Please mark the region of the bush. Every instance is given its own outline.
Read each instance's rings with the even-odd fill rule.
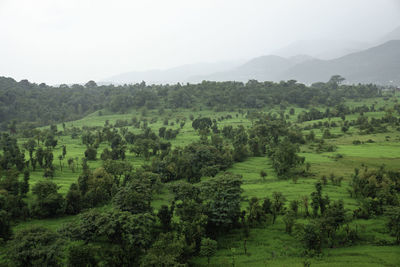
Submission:
[[[63,251],[62,246],[62,240],[58,234],[50,230],[43,227],[31,227],[17,232],[15,238],[9,242],[6,257],[16,266],[60,266]]]
[[[353,140],[353,142],[351,142],[355,145],[359,145],[363,143],[359,140]]]
[[[84,153],[87,160],[96,160],[97,152],[97,150],[93,147],[88,147],[85,152],[86,153]]]
[[[32,213],[36,216],[42,218],[50,217],[59,215],[64,213],[65,203],[63,196],[58,192],[58,186],[54,182],[48,181],[40,181],[35,184],[32,191],[36,198],[32,204]]]
[[[95,253],[93,248],[91,246],[83,244],[76,244],[69,247],[67,254],[67,266],[70,267],[84,267],[97,266],[97,261],[95,257]]]

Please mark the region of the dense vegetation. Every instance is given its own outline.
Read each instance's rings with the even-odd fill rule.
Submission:
[[[311,104],[323,104],[329,106],[333,106],[341,102],[343,98],[372,97],[380,95],[379,89],[372,85],[344,86],[338,87],[334,78],[330,83],[318,83],[309,87],[292,81],[278,83],[250,81],[246,83],[238,82],[204,82],[200,84],[174,85],[147,85],[143,82],[139,84],[119,86],[97,86],[96,82],[90,81],[84,85],[75,84],[70,86],[64,84],[57,87],[49,86],[43,83],[38,85],[24,80],[17,82],[10,78],[0,77],[0,126],[4,131],[8,127],[13,130],[16,122],[22,127],[28,128],[79,119],[97,110],[106,108],[114,112],[124,113],[130,109],[146,107],[148,109],[161,108],[190,108],[194,106],[202,106],[220,111],[241,108],[262,108],[266,106],[280,104],[284,105],[295,104],[304,107]],[[27,125],[20,124],[25,121]]]
[[[371,264],[394,266],[400,262],[400,183],[399,154],[400,108],[397,95],[372,85],[341,86],[342,77],[335,76],[328,82],[307,86],[292,81],[277,83],[250,81],[246,84],[234,82],[205,82],[195,85],[154,85],[98,86],[92,81],[85,85],[61,86],[57,88],[0,78],[0,100],[3,104],[0,114],[4,131],[0,138],[0,236],[1,248],[0,265],[11,266],[166,266],[211,265],[254,266],[295,264],[307,266],[334,262],[339,266],[357,262],[360,258],[351,258],[344,263],[330,255],[341,249],[352,249],[361,255],[367,245],[390,255]],[[52,124],[46,127],[35,126]]]

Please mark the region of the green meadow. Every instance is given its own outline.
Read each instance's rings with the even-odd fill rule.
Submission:
[[[350,179],[355,168],[366,166],[373,169],[384,165],[387,169],[400,170],[400,131],[390,127],[388,132],[382,133],[361,135],[356,127],[351,127],[347,133],[340,132],[341,118],[331,118],[339,125],[328,129],[336,136],[325,140],[327,144],[336,146],[336,151],[317,153],[306,144],[301,146],[299,155],[305,157],[305,162],[310,164],[310,171],[306,177],[282,179],[278,178],[268,157],[251,157],[242,162],[235,163],[228,171],[243,176],[241,207],[245,210],[251,197],[263,198],[269,196],[274,192],[282,192],[288,201],[299,200],[304,196],[309,196],[314,189],[314,184],[324,175],[342,176],[343,180],[340,185],[333,185],[329,182],[323,189],[323,195],[329,195],[330,200],[343,200],[349,214],[359,206],[357,200],[350,197],[348,191]],[[384,245],[394,241],[385,229],[386,220],[383,216],[367,220],[359,219],[351,221],[351,226],[357,226],[362,237],[369,241],[354,246],[324,249],[322,255],[312,258],[304,258],[302,245],[295,236],[284,232],[285,225],[280,215],[275,224],[268,224],[261,227],[252,228],[246,242],[241,230],[233,230],[218,239],[218,250],[211,260],[211,266],[294,266],[306,266],[305,262],[315,266],[400,266],[400,247]],[[181,128],[176,118],[205,117],[216,119],[222,116],[232,115],[232,119],[226,119],[217,123],[220,128],[227,125],[250,127],[253,122],[237,111],[227,112],[215,112],[211,110],[199,110],[178,109],[176,110],[166,110],[162,115],[155,111],[132,110],[124,114],[111,114],[105,110],[93,113],[82,119],[65,123],[65,128],[102,126],[107,122],[113,124],[119,120],[130,120],[134,117],[148,120],[148,125],[156,134],[166,118],[170,121],[167,128],[176,129]],[[65,195],[71,184],[76,182],[81,170],[79,166],[74,172],[68,167],[67,158],[81,159],[86,148],[82,143],[80,137],[74,139],[70,136],[60,136],[54,152],[54,164],[56,171],[53,180],[60,187],[59,191]],[[64,224],[74,220],[77,216],[64,216],[52,219],[33,219],[15,224],[12,230],[16,231],[35,225],[41,225],[56,230]],[[191,127],[191,120],[187,119],[176,138],[170,141],[173,147],[184,146],[198,140],[200,135]],[[156,211],[163,204],[169,204],[173,197],[166,185],[160,194],[155,195],[152,205]],[[375,104],[377,108],[386,106],[389,102],[393,104],[393,100],[386,101],[381,98],[373,98],[361,102],[350,100],[345,103],[351,107]],[[126,159],[136,168],[144,164],[150,164],[151,160],[147,161],[128,151]],[[290,121],[302,127],[328,119],[297,123],[297,115],[305,109],[295,108],[295,114],[289,117]],[[100,154],[107,145],[101,144],[98,150],[97,160],[88,162],[91,170],[101,166]],[[30,186],[44,179],[42,169],[31,172]],[[198,256],[192,260],[193,266],[207,266],[207,258]],[[368,118],[380,118],[386,114],[382,111],[364,113]],[[62,145],[66,145],[67,151],[66,158],[60,162],[57,157],[62,154]],[[272,107],[263,111],[279,114],[279,107]],[[346,117],[347,120],[355,120],[360,115],[354,114]],[[140,129],[129,126],[128,130],[139,133]],[[317,137],[322,136],[322,131],[313,129]],[[268,174],[263,180],[260,176],[262,170]],[[110,204],[99,209],[106,210],[112,208]],[[353,140],[359,140],[362,144],[354,145]],[[248,253],[244,254],[244,241],[246,244]],[[28,201],[33,197],[31,193],[27,194]],[[62,124],[57,124],[58,129],[62,131]],[[19,139],[21,144],[27,140]],[[301,217],[297,222],[303,222]],[[370,144],[367,140],[374,140]],[[289,115],[287,108],[285,114]]]

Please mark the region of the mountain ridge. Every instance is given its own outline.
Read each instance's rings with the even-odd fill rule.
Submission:
[[[296,65],[282,73],[280,79],[295,79],[301,82],[309,83],[328,80],[333,75],[340,75],[346,78],[348,83],[360,83],[395,84],[400,84],[400,40],[392,40],[380,45],[358,52],[353,53],[333,60],[314,60]]]
[[[328,80],[333,75],[341,75],[346,78],[348,83],[369,82],[383,84],[393,84],[400,85],[400,58],[400,44],[396,41],[400,40],[400,26],[375,41],[375,45],[359,42],[347,42],[351,45],[346,46],[340,41],[336,41],[329,45],[330,41],[323,40],[314,44],[310,41],[297,41],[305,46],[285,51],[285,47],[272,54],[255,57],[246,61],[242,60],[211,63],[188,64],[164,70],[137,71],[122,73],[100,81],[100,83],[129,84],[143,81],[156,84],[184,82],[198,83],[204,80],[217,81],[241,81],[245,82],[251,79],[262,81],[276,81],[294,79],[306,83]],[[324,48],[331,53],[341,55],[334,58],[321,57],[315,56],[320,52],[305,53],[293,55],[293,51],[304,52],[313,47],[317,47],[322,52]],[[340,48],[335,52],[333,47]],[[344,51],[348,52],[343,55]]]

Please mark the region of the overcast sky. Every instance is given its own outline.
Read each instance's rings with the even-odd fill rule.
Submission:
[[[140,0],[0,0],[0,76],[5,76],[50,84],[84,82],[92,79],[99,80],[122,72],[171,67],[189,63],[206,62],[249,58],[267,54],[297,40],[327,39],[364,41],[371,42],[400,25],[400,0]]]

